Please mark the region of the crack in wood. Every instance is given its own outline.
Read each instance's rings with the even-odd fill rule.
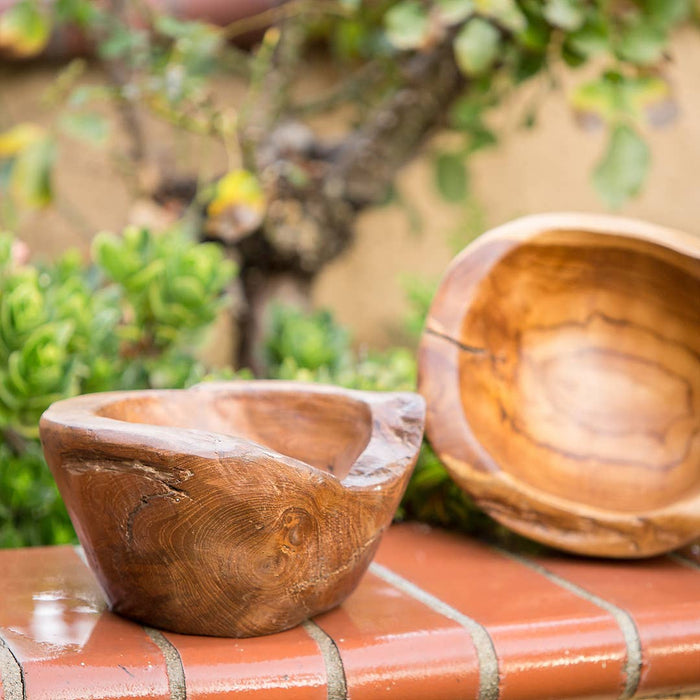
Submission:
[[[490,353],[486,349],[466,344],[444,333],[438,331],[427,326],[424,333],[443,339],[459,348],[460,350],[476,355],[489,355]]]

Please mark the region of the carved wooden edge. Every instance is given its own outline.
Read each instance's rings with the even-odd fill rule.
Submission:
[[[187,390],[126,391],[80,396],[56,403],[43,414],[40,427],[45,454],[89,560],[113,610],[150,626],[191,634],[243,637],[279,632],[337,605],[357,586],[393,516],[421,446],[426,403],[418,394],[368,392],[294,382],[236,381],[200,385]],[[313,452],[317,444],[309,442],[309,463],[304,462],[306,445],[327,422],[331,433],[317,436],[328,448],[332,460],[336,449],[334,421],[342,423],[344,439],[357,440],[349,454],[347,444],[338,444],[338,455],[349,455],[337,475]],[[266,442],[270,433],[246,432],[246,410],[253,410],[265,403],[265,419],[283,440]],[[223,433],[188,428],[190,405],[193,425],[210,425]],[[219,406],[223,422],[209,422],[210,409]],[[153,397],[160,412],[140,411]],[[135,399],[134,412],[112,405]],[[322,420],[308,424],[304,416],[307,408]],[[171,426],[165,413],[170,407],[177,413]],[[246,399],[238,406],[228,406],[228,400]],[[294,434],[298,409],[301,434]],[[287,435],[292,458],[284,455]],[[321,395],[339,400],[313,400]],[[122,416],[153,423],[117,419]],[[279,425],[275,410],[279,398]]]
[[[364,404],[371,413],[371,433],[368,443],[340,483],[346,489],[371,491],[402,479],[414,462],[421,444],[425,415],[425,401],[419,394],[408,392],[371,392],[294,381],[254,380],[203,383],[187,389],[143,390],[106,392],[73,397],[54,403],[43,415],[40,422],[40,430],[44,444],[50,432],[56,444],[68,444],[71,452],[109,452],[113,455],[134,456],[134,445],[156,463],[167,462],[173,455],[192,456],[217,462],[236,457],[244,450],[250,458],[273,458],[281,467],[317,471],[322,479],[338,480],[335,476],[312,467],[302,461],[279,453],[267,446],[260,446],[246,439],[204,430],[129,422],[98,415],[100,410],[115,402],[147,396],[164,398],[175,392],[211,392],[236,396],[270,393],[318,394],[342,397]]]
[[[469,308],[472,294],[497,263],[522,242],[554,231],[576,231],[642,240],[700,260],[700,237],[677,230],[626,217],[568,212],[526,216],[487,231],[454,258],[444,275],[430,309],[418,349],[418,392],[427,400],[426,435],[459,485],[470,494],[478,505],[515,531],[556,547],[567,546],[571,551],[598,556],[604,548],[607,556],[629,558],[659,554],[689,543],[697,537],[700,526],[700,494],[672,504],[633,516],[570,501],[538,490],[495,467],[490,456],[475,437],[462,412],[453,409],[460,405],[459,352],[481,352],[479,348],[465,347],[459,340],[463,319]],[[580,537],[581,528],[570,527],[574,511],[585,529],[586,539]],[[503,495],[517,492],[520,499],[517,504],[508,501]],[[426,381],[426,366],[431,366],[431,380]],[[444,421],[445,411],[449,411],[450,422]],[[642,552],[638,541],[646,545]]]
[[[463,268],[463,260],[468,257],[478,264],[477,276],[471,289],[511,250],[522,242],[553,231],[577,231],[630,238],[664,246],[689,257],[700,258],[700,237],[678,230],[640,220],[609,215],[569,212],[555,212],[522,217],[492,229],[480,236],[459,253],[450,263],[441,282],[440,297],[447,297],[444,289],[462,281],[456,278]],[[444,313],[436,296],[426,322],[426,330],[439,336],[458,337],[463,315]],[[465,311],[465,304],[460,307]]]

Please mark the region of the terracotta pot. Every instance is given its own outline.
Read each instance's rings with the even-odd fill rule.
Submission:
[[[238,20],[247,18],[264,12],[277,5],[282,4],[288,0],[237,0],[233,2],[226,0],[145,0],[145,4],[158,12],[171,15],[184,20],[199,20],[218,26],[225,26]],[[41,55],[53,59],[59,60],[92,53],[95,49],[80,28],[65,25],[54,29],[48,45]],[[262,26],[258,31],[247,32],[235,38],[235,42],[246,46],[261,35]],[[127,20],[130,26],[143,27],[143,20],[139,13],[133,12],[128,15]],[[0,0],[0,14],[19,2],[19,0]],[[8,53],[1,56],[5,60],[26,60]]]

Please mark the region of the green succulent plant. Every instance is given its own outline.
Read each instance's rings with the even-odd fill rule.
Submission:
[[[196,243],[178,229],[156,235],[145,229],[128,228],[122,236],[100,234],[93,245],[94,265],[85,264],[77,252],[69,252],[53,265],[20,264],[13,259],[13,238],[8,234],[0,234],[0,547],[67,542],[74,538],[72,527],[42,455],[38,439],[38,421],[43,411],[54,401],[80,393],[135,388],[183,387],[204,379],[207,370],[193,354],[197,337],[215,318],[225,302],[225,290],[236,271],[217,246]]]

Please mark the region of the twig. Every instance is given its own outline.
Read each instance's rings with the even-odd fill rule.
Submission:
[[[275,23],[297,16],[308,10],[318,14],[333,14],[345,17],[351,16],[349,12],[336,2],[327,2],[321,3],[308,0],[288,0],[282,4],[272,7],[254,15],[238,19],[223,27],[221,31],[223,36],[229,39],[258,30],[264,29]]]
[[[380,200],[401,166],[411,157],[448,112],[449,107],[468,84],[455,64],[452,48],[453,36],[449,35],[428,54],[419,54],[411,58],[407,64],[398,88],[372,111],[359,127],[345,138],[339,149],[337,158],[326,179],[326,186],[333,190],[342,190],[346,198],[360,208]]]
[[[291,116],[302,117],[329,111],[342,104],[352,101],[362,99],[369,87],[387,72],[380,61],[372,61],[363,66],[352,75],[347,78],[335,89],[316,99],[291,105],[289,111]]]
[[[132,101],[127,97],[125,88],[131,77],[130,72],[122,61],[104,60],[103,64],[108,77],[115,87],[117,106],[124,128],[131,142],[130,157],[136,163],[142,162],[146,156],[145,138],[140,118]],[[113,16],[122,21],[125,11],[125,0],[111,0],[110,4]]]
[[[256,172],[259,168],[258,158],[260,154],[260,147],[273,131],[275,126],[286,112],[289,104],[290,87],[295,77],[305,38],[305,32],[299,23],[288,20],[276,27],[268,30],[251,63],[251,77],[248,95],[239,114],[238,127],[238,138],[244,167]]]

